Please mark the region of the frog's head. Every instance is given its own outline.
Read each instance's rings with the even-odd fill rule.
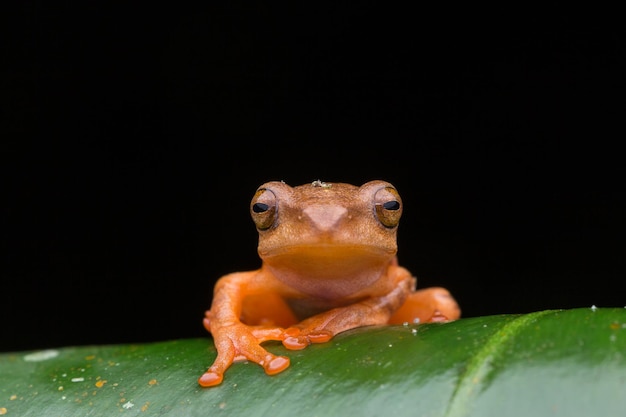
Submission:
[[[358,186],[342,183],[327,183],[319,181],[308,184],[292,187],[282,182],[268,182],[259,187],[250,204],[251,215],[259,233],[258,251],[266,266],[281,281],[308,294],[321,295],[332,286],[333,296],[337,296],[337,291],[350,293],[371,284],[383,274],[386,267],[397,252],[397,230],[402,211],[402,201],[395,187],[388,182],[377,180]],[[342,286],[345,290],[338,289],[338,283]]]

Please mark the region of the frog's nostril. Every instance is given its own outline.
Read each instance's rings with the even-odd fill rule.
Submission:
[[[347,216],[348,210],[344,207],[333,205],[314,205],[307,207],[303,210],[303,214],[309,219],[316,228],[322,231],[328,231],[335,227],[343,218]]]

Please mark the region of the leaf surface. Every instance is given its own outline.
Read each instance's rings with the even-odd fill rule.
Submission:
[[[68,347],[40,352],[17,352],[0,354],[0,416],[140,416],[163,415],[182,416],[227,415],[264,416],[443,416],[624,416],[626,407],[626,308],[582,308],[569,310],[550,310],[521,315],[501,315],[461,319],[456,322],[362,328],[340,334],[328,343],[310,346],[302,351],[290,351],[275,343],[265,345],[273,352],[291,357],[291,366],[281,374],[268,377],[258,365],[245,362],[234,364],[227,372],[222,386],[201,389],[196,380],[211,363],[216,354],[210,337],[143,344]]]

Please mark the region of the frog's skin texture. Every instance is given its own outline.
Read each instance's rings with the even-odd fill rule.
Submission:
[[[408,270],[397,264],[397,230],[403,207],[398,191],[389,182],[374,180],[359,187],[349,184],[316,182],[294,187],[278,181],[265,183],[258,188],[250,204],[250,213],[259,233],[258,252],[263,264],[258,270],[231,273],[220,278],[215,285],[212,305],[205,315],[204,326],[212,335],[218,353],[214,362],[197,382],[204,387],[219,385],[225,372],[235,360],[249,360],[262,366],[268,375],[274,375],[286,369],[290,363],[288,357],[273,355],[260,345],[267,340],[281,341],[286,348],[294,350],[302,349],[313,343],[325,343],[339,333],[360,326],[456,320],[461,316],[458,304],[446,289],[438,287],[415,290],[416,280]]]

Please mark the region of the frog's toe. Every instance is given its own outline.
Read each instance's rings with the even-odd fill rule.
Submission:
[[[284,332],[284,329],[277,327],[258,327],[251,330],[253,335],[260,343],[271,340],[282,340]]]
[[[290,366],[290,361],[288,357],[280,356],[276,356],[267,362],[262,365],[267,375],[274,375],[283,371]]]
[[[451,320],[438,309],[436,309],[433,313],[431,317],[426,321],[429,322],[446,322]]]
[[[208,317],[203,319],[203,325],[208,332],[211,332],[211,322],[209,318]]]
[[[223,374],[218,373],[213,371],[206,371],[198,380],[199,385],[203,387],[210,387],[218,385],[222,382],[223,378]]]
[[[298,336],[290,336],[283,339],[282,343],[287,349],[294,350],[300,350],[306,348],[310,343],[306,337]]]
[[[313,332],[308,334],[307,336],[311,343],[324,343],[330,341],[332,337],[331,333],[327,331],[321,331],[317,332]]]
[[[288,349],[293,350],[300,350],[306,348],[310,344],[308,340],[305,336],[301,335],[300,329],[294,327],[290,327],[284,331],[282,340],[282,344]]]

